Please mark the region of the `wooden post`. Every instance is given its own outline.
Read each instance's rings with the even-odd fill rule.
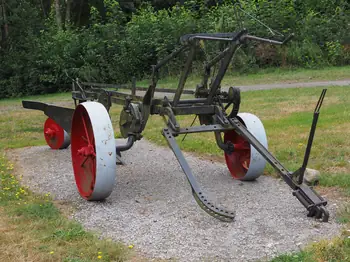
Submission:
[[[131,92],[132,90],[132,95],[136,95],[136,77],[132,77],[132,87]]]

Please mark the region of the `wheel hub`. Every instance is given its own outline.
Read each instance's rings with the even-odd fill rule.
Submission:
[[[47,137],[51,139],[52,138],[56,136],[56,131],[52,129],[49,128],[44,132]]]
[[[82,147],[81,148],[77,150],[78,155],[87,157],[88,156],[93,156],[95,157],[96,155],[93,145],[89,144],[88,146]]]

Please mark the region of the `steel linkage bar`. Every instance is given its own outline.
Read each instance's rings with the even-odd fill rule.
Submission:
[[[195,54],[196,48],[195,50],[195,45],[193,45],[190,50],[185,66],[184,70],[181,75],[180,78],[177,90],[176,91],[173,101],[173,106],[176,106],[178,103],[183,92],[186,80],[190,72],[191,67]]]
[[[212,104],[214,95],[216,94],[220,86],[220,84],[225,74],[230,63],[235,52],[239,46],[239,45],[235,44],[230,47],[223,59],[218,72],[215,79],[210,87],[209,94],[207,98],[207,104]]]
[[[282,41],[279,41],[263,38],[250,35],[246,35],[242,37],[242,40],[249,39],[249,40],[253,40],[261,42],[269,43],[272,44],[283,45],[289,42],[294,36],[294,34],[292,34],[287,37],[281,42]]]
[[[176,132],[176,134],[180,134],[195,133],[218,131],[227,131],[232,130],[235,128],[233,127],[225,127],[219,124],[215,124],[217,125],[209,125],[197,126],[185,128],[180,128],[179,131]]]

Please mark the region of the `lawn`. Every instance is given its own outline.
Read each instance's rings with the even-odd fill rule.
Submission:
[[[235,73],[227,73],[222,82],[222,86],[241,86],[261,84],[295,83],[304,82],[320,81],[343,80],[350,80],[349,70],[350,72],[350,66],[345,66],[343,67],[327,67],[319,69],[289,69],[273,68],[260,70],[256,73],[243,74]],[[158,84],[160,88],[177,88],[179,78],[170,76],[159,80]],[[185,86],[188,89],[195,89],[196,85],[201,82],[201,75],[190,75]],[[148,87],[149,81],[147,80],[137,82],[138,86]]]
[[[0,261],[13,261],[20,257],[17,261],[30,261],[29,257],[37,261],[91,261],[111,258],[123,260],[127,251],[126,247],[106,241],[97,241],[95,236],[84,231],[80,226],[66,220],[52,203],[49,196],[35,196],[19,184],[9,163],[3,156],[0,160],[1,189],[0,214],[2,220],[0,227],[6,229],[0,240]],[[287,167],[295,171],[301,165],[312,120],[312,113],[322,89],[317,87],[303,89],[299,88],[243,92],[242,97],[241,112],[249,112],[255,114],[263,121],[268,137],[269,149]],[[330,187],[346,195],[350,195],[350,122],[350,87],[335,87],[329,86],[322,108],[308,167],[317,169],[321,171],[320,189]],[[32,111],[21,108],[21,99],[0,100],[0,154],[10,148],[41,145],[45,144],[42,129],[46,117],[40,111]],[[350,234],[346,233],[331,242],[320,242],[300,253],[281,256],[273,261],[349,261],[350,247]],[[182,143],[182,135],[177,138],[182,149],[207,158],[223,161],[223,153],[217,147],[212,133],[190,134]],[[160,133],[165,124],[160,116],[152,116],[144,133],[145,138],[163,147],[167,143]],[[24,98],[72,107],[74,106],[69,93]],[[112,105],[111,114],[116,136],[119,137],[118,118],[121,107]],[[183,116],[179,118],[181,126],[190,126],[193,116]],[[339,214],[339,221],[349,223],[349,212],[345,211]],[[265,175],[277,176],[272,167],[266,167]],[[10,246],[10,251],[3,251]]]

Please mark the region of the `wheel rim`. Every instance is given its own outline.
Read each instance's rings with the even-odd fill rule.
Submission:
[[[72,138],[71,149],[72,161],[75,179],[78,191],[81,196],[88,200],[101,200],[109,196],[113,189],[115,180],[116,162],[116,158],[114,134],[107,110],[100,103],[94,102],[86,102],[78,105],[73,115],[72,122],[71,136]]]
[[[65,148],[69,146],[69,136],[65,130],[52,119],[51,118],[47,118],[44,125],[44,135],[46,142],[50,147],[52,149],[61,149]]]
[[[266,165],[266,161],[258,151],[252,146],[241,136],[233,130],[224,133],[224,141],[225,143],[229,141],[233,143],[235,150],[230,154],[225,152],[225,158],[227,166],[231,174],[234,179],[245,180],[253,180],[257,178],[263,174],[264,169]],[[258,117],[252,114],[248,113],[239,113],[238,118],[242,124],[246,127],[249,132],[253,134],[256,138],[266,149],[268,148],[267,139],[264,127],[262,123]]]

